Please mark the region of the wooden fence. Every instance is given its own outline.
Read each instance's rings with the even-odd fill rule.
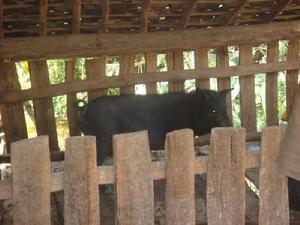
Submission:
[[[252,45],[239,45],[239,66],[229,66],[228,46],[215,47],[217,63],[215,68],[208,68],[208,48],[192,49],[195,54],[195,69],[184,70],[183,65],[183,50],[169,50],[164,52],[167,56],[168,72],[157,72],[157,54],[163,52],[145,52],[146,69],[144,73],[136,74],[133,70],[133,54],[120,54],[120,76],[106,77],[106,55],[92,59],[86,60],[85,65],[87,76],[87,80],[75,80],[75,69],[76,59],[66,60],[65,75],[65,83],[49,85],[49,74],[46,60],[29,61],[29,69],[32,88],[27,90],[20,90],[16,67],[14,62],[2,63],[0,67],[1,78],[3,82],[0,82],[0,102],[3,114],[4,126],[7,144],[28,137],[24,115],[23,102],[27,100],[33,100],[37,132],[38,135],[49,135],[50,145],[50,150],[57,150],[58,146],[56,126],[53,106],[51,98],[60,95],[67,95],[67,113],[70,136],[80,135],[80,131],[76,121],[76,111],[75,104],[77,92],[88,91],[89,100],[107,94],[107,88],[120,87],[121,93],[134,93],[134,84],[146,84],[147,93],[157,93],[156,82],[163,81],[169,81],[169,91],[184,91],[184,81],[188,79],[195,79],[197,88],[209,89],[209,78],[217,78],[218,90],[230,89],[231,85],[230,76],[239,76],[240,90],[240,110],[241,126],[246,128],[248,132],[255,132],[257,128],[256,106],[255,99],[255,73],[266,73],[266,119],[267,126],[278,125],[278,94],[277,83],[279,71],[287,71],[286,82],[287,111],[290,111],[296,86],[298,82],[298,72],[300,68],[299,55],[299,38],[295,37],[289,40],[287,61],[279,61],[279,50],[278,41],[273,40],[268,44],[267,63],[263,64],[253,64]],[[229,95],[227,102],[229,115],[232,119],[232,103]]]
[[[245,128],[215,128],[212,132],[210,148],[208,157],[195,157],[193,132],[188,129],[173,131],[167,135],[165,145],[166,154],[165,161],[151,162],[147,132],[143,131],[134,133],[115,135],[113,139],[114,166],[96,166],[96,150],[94,137],[72,137],[66,140],[65,172],[50,174],[50,163],[48,138],[43,136],[32,139],[19,141],[12,144],[12,164],[13,176],[12,181],[0,181],[0,199],[13,198],[14,216],[14,224],[50,225],[50,192],[64,190],[65,224],[72,224],[92,225],[99,224],[99,204],[98,185],[115,183],[117,207],[116,219],[119,225],[154,225],[154,212],[153,179],[166,179],[166,224],[178,225],[187,224],[195,225],[195,174],[207,173],[207,219],[209,225],[245,224],[245,170],[249,168],[260,167],[259,186],[259,224],[282,225],[289,224],[289,216],[287,182],[287,178],[279,174],[276,169],[275,162],[284,131],[281,127],[269,127],[262,132],[261,151],[254,153],[246,153]]]

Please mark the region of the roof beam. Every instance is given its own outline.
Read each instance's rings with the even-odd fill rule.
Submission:
[[[279,15],[281,11],[282,11],[287,8],[287,6],[293,1],[291,0],[285,0],[283,1],[276,7],[275,8],[270,14],[264,21],[264,22],[269,23],[273,21],[277,15]]]
[[[102,0],[102,22],[100,27],[99,32],[106,32],[107,26],[107,24],[109,20],[109,16],[110,2],[109,0]]]
[[[232,22],[239,13],[244,6],[247,1],[248,0],[240,0],[236,8],[228,14],[227,14],[223,16],[219,16],[216,21],[217,23],[225,26],[231,24]]]
[[[72,31],[75,35],[76,34],[80,33],[80,29],[81,15],[81,0],[73,0],[73,22]]]
[[[183,30],[185,29],[188,24],[189,21],[192,14],[194,10],[197,5],[198,1],[196,0],[191,0],[188,7],[187,8],[185,13],[183,17],[182,23],[180,25],[180,29]]]
[[[40,0],[39,11],[39,18],[40,32],[40,36],[44,36],[47,35],[47,18],[48,4],[48,0]]]
[[[147,32],[148,30],[148,16],[151,6],[152,0],[146,0],[143,7],[143,12],[141,16],[141,31],[143,32]]]

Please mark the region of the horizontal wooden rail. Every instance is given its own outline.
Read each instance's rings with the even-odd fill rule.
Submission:
[[[131,74],[127,76],[106,77],[101,79],[93,79],[76,81],[72,81],[60,84],[47,86],[47,87],[19,91],[1,92],[0,95],[0,103],[7,103],[51,97],[70,93],[114,87],[125,87],[125,86],[143,83],[149,83],[163,81],[172,81],[190,79],[220,78],[228,77],[236,75],[241,76],[247,76],[250,74],[275,72],[283,70],[296,70],[300,69],[300,60],[295,60],[293,61],[275,62],[264,64],[258,64],[243,66],[225,67],[207,68],[203,68],[188,70],[180,70],[164,72],[148,72],[141,74]]]
[[[298,21],[285,22],[270,24],[242,26],[229,26],[216,28],[196,30],[176,31],[158,32],[130,34],[79,34],[56,36],[17,38],[6,38],[0,40],[0,60],[8,59],[11,60],[23,60],[47,58],[53,58],[97,56],[111,54],[134,53],[172,49],[192,49],[204,47],[212,47],[232,45],[261,43],[284,39],[290,39],[294,37],[300,36],[300,25]]]
[[[114,166],[99,166],[98,169],[98,184],[114,184]],[[153,169],[152,170],[152,176],[154,180],[165,179],[165,162],[163,161],[152,162]],[[12,197],[12,185],[11,180],[0,180],[0,200],[9,199]],[[259,151],[252,151],[246,153],[246,163],[245,168],[252,168],[259,167],[260,154]],[[58,172],[56,173],[52,173],[51,191],[54,192],[58,191],[63,190],[63,172]],[[195,174],[201,174],[206,173],[207,169],[207,156],[196,157],[195,164]]]

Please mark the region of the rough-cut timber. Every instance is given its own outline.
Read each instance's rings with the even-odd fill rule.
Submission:
[[[51,98],[35,100],[33,102],[35,119],[36,121],[36,129],[38,135],[49,135],[50,150],[58,150],[58,145],[56,125],[54,114],[53,102]],[[32,88],[39,88],[43,89],[49,86],[50,81],[49,80],[49,75],[48,71],[47,62],[43,60],[44,61],[33,61],[29,62],[29,66],[30,76]]]
[[[219,66],[228,67],[229,65],[228,48],[226,47],[221,47],[216,49],[216,65]],[[230,77],[226,77],[228,78],[219,78],[217,81],[218,87],[218,91],[227,90],[229,90],[231,87],[231,81]],[[228,93],[226,100],[227,106],[227,113],[230,120],[231,122],[232,120],[232,108],[231,93]]]
[[[187,70],[163,72],[152,72],[141,74],[131,74],[124,78],[120,75],[115,77],[106,77],[101,80],[96,79],[77,81],[48,86],[43,88],[36,88],[28,90],[1,92],[0,95],[0,103],[9,102],[16,102],[31,99],[36,99],[83,91],[90,90],[95,90],[101,88],[118,87],[122,87],[134,84],[143,83],[150,83],[162,81],[165,81],[167,76],[169,81],[175,80],[196,79],[206,79],[210,77],[220,78],[227,77],[237,74],[240,76],[247,76],[250,74],[269,72],[273,72],[283,70],[295,70],[300,68],[299,60],[295,60],[293,61],[281,62],[262,64],[249,65],[232,67],[201,68],[193,70]],[[204,88],[202,84],[200,88]]]
[[[106,76],[105,71],[105,60],[106,60],[104,56],[94,59],[88,60],[87,59],[85,63],[86,69],[87,79],[101,79]],[[88,92],[88,97],[89,101],[90,101],[98,97],[102,96],[106,94],[106,90],[104,89],[100,89],[102,90],[96,90]]]
[[[156,72],[157,70],[157,53],[155,52],[147,52],[146,55],[146,72]],[[146,86],[147,94],[155,94],[157,91],[156,82],[151,82],[153,83],[148,83]]]
[[[195,62],[196,70],[205,69],[209,68],[208,67],[208,48],[200,48],[202,49],[197,49],[195,52]],[[201,71],[197,72],[199,79],[196,80],[196,84],[197,88],[201,89],[205,89],[209,90],[210,88],[210,79],[206,77],[200,72]],[[203,75],[203,79],[202,77]]]
[[[179,225],[185,224],[186,225],[195,225],[195,175],[194,173],[195,169],[194,160],[195,162],[194,143],[194,138],[193,131],[189,129],[185,129],[168,133],[166,139],[166,224]]]
[[[279,150],[283,136],[284,130],[278,127],[270,127],[263,130],[262,134],[261,151],[261,164],[259,182],[259,224],[268,225],[289,225],[289,213],[288,194],[287,177],[281,174],[277,169],[276,161],[278,156]]]
[[[133,63],[134,65],[133,59],[133,55],[131,55],[123,54],[120,58],[120,76],[122,76],[126,79],[131,73],[132,75],[133,69]],[[135,92],[135,86],[133,85],[129,85],[131,86],[126,86],[121,88],[120,90],[121,94],[134,94]]]
[[[96,151],[96,141],[95,137],[87,136],[82,137],[73,137],[66,139],[66,147],[64,173],[64,221],[66,225],[100,225],[99,200],[99,194],[97,178]]]
[[[111,34],[107,33],[95,34],[84,34],[41,37],[19,38],[6,38],[0,40],[0,59],[10,59],[12,60],[50,58],[81,57],[86,56],[96,56],[108,54],[124,54],[173,49],[197,49],[203,47],[211,47],[224,46],[232,44],[236,45],[243,44],[250,44],[266,42],[283,39],[289,39],[300,36],[300,23],[296,21],[272,24],[272,27],[268,24],[258,25],[238,26],[214,28],[202,30],[190,30],[147,33],[125,34]]]
[[[25,117],[23,107],[23,103],[21,102],[19,103],[15,103],[4,105],[0,105],[1,113],[1,119],[3,123],[3,129],[5,133],[5,137],[6,145],[9,151],[10,143],[11,143],[17,140],[23,139],[27,138],[27,133]],[[1,76],[0,88],[1,92],[13,91],[21,89],[15,64],[11,62],[9,63],[0,63],[0,78]]]
[[[249,76],[239,77],[240,85],[240,98],[241,120],[241,126],[246,128],[247,132],[251,132],[256,131],[256,114],[255,91],[255,79],[254,75],[249,74]],[[250,65],[253,63],[252,54],[252,46],[250,45],[243,45],[239,47],[240,57],[240,64],[241,66]]]
[[[76,117],[77,110],[77,106],[76,108],[77,102],[76,93],[72,93],[67,95],[67,117],[68,121],[69,131],[70,136],[77,136],[81,134],[81,133],[77,120],[77,115]],[[76,59],[68,59],[70,60],[66,61],[66,82],[73,81],[75,80],[75,71]]]
[[[267,73],[266,76],[266,115],[267,125],[270,126],[275,126],[279,124],[278,115],[278,97],[277,90],[278,76],[278,72],[273,72],[271,73]],[[267,60],[269,62],[277,62],[278,60],[279,54],[279,50],[278,41],[274,42],[269,43],[268,47]]]
[[[287,70],[286,81],[286,89],[287,109],[288,115],[290,115],[297,87],[298,81],[298,70]],[[294,38],[289,40],[288,53],[288,55],[287,59],[290,60],[299,60],[299,38]]]
[[[134,133],[114,135],[113,140],[113,148],[115,171],[115,181],[117,197],[117,225],[154,225],[154,200],[152,170],[151,160],[148,137],[148,133],[144,131]]]
[[[44,136],[15,142],[11,145],[12,151],[12,167],[13,175],[12,179],[13,187],[13,219],[15,225],[25,224],[36,225],[50,225],[50,190],[51,185],[50,164],[48,137]]]
[[[213,225],[220,225],[245,224],[245,182],[244,178],[245,168],[245,129],[241,128],[237,129],[231,128],[216,128],[212,130],[210,150],[208,157],[207,172],[207,212],[208,224]]]
[[[167,54],[167,63],[168,71],[177,70],[182,70],[184,69],[183,60],[183,52],[181,51],[169,51]],[[180,92],[184,90],[184,81],[173,81],[168,83],[169,91],[172,92]]]

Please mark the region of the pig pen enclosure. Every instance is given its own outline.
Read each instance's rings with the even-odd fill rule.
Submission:
[[[0,156],[0,164],[11,162],[16,178],[0,181],[0,200],[13,198],[16,211],[15,220],[24,219],[48,223],[49,193],[61,190],[65,192],[65,206],[70,212],[65,213],[65,222],[73,225],[75,216],[90,224],[96,223],[99,212],[94,187],[99,184],[117,184],[117,217],[120,224],[153,224],[153,192],[153,179],[166,179],[166,222],[174,224],[193,224],[194,202],[193,178],[195,174],[210,173],[207,177],[207,220],[209,224],[244,224],[245,168],[260,167],[259,198],[259,224],[288,224],[288,211],[286,179],[278,174],[274,168],[274,158],[282,137],[282,130],[276,127],[268,128],[262,133],[257,133],[257,109],[255,93],[255,74],[265,74],[265,92],[266,126],[279,126],[278,97],[278,73],[284,71],[286,87],[286,112],[290,113],[298,81],[299,68],[300,1],[247,0],[200,1],[176,0],[172,1],[150,0],[145,1],[93,0],[1,0],[0,5],[0,74],[0,103],[7,153]],[[70,136],[81,135],[76,119],[77,93],[87,91],[88,100],[114,92],[122,94],[135,94],[135,85],[144,84],[145,94],[155,94],[162,83],[171,92],[182,92],[187,80],[192,81],[198,89],[211,89],[210,80],[216,78],[218,91],[232,88],[232,77],[238,79],[239,116],[241,128],[216,129],[211,138],[209,158],[192,156],[191,149],[194,142],[189,131],[177,131],[169,135],[166,161],[151,162],[145,149],[149,149],[143,133],[119,137],[124,146],[131,146],[130,150],[120,157],[114,166],[97,166],[88,164],[94,160],[92,155],[66,158],[65,172],[49,174],[49,152],[51,161],[63,160],[65,154],[59,148],[56,121],[52,97],[66,95],[67,105],[68,130]],[[49,135],[49,145],[44,137],[22,142],[10,143],[29,138],[24,108],[26,101],[32,101],[37,135]],[[57,84],[50,84],[47,60],[60,59],[65,61],[64,81]],[[83,154],[84,149],[93,149],[93,142],[88,138],[75,138],[66,143],[66,150],[74,148],[74,154]],[[31,87],[25,90],[21,89],[17,66],[20,61],[27,62]],[[261,152],[245,155],[245,139],[261,139]],[[119,76],[108,76],[108,59],[113,56],[119,57]],[[87,77],[81,81],[76,78],[76,59],[85,57],[84,65]],[[262,61],[253,56],[253,48],[265,44],[265,55]],[[282,40],[288,42],[287,57],[283,61],[280,56],[279,45]],[[184,56],[185,52],[192,52],[194,66],[185,69]],[[142,72],[134,67],[136,55],[143,55],[144,65]],[[234,65],[230,64],[229,48],[235,48],[238,60]],[[228,95],[227,104],[229,116],[233,122],[233,99]],[[24,187],[29,187],[28,192],[32,193],[31,187],[36,187],[34,196],[21,197]],[[158,55],[164,55],[167,66],[162,70],[157,62]],[[213,48],[217,62],[212,67],[209,62],[209,54]],[[18,149],[15,157],[10,155],[10,148]],[[20,210],[25,202],[34,204]],[[81,165],[81,172],[75,170],[75,164]],[[176,155],[180,148],[184,149],[181,156]],[[128,144],[135,141],[143,146]],[[91,157],[91,161],[84,161],[85,157]],[[128,168],[124,164],[124,159],[128,160]],[[26,208],[29,212],[17,212]],[[40,209],[43,214],[33,212]],[[137,199],[133,193],[140,193]],[[78,209],[82,214],[73,213]],[[133,189],[128,189],[128,181]],[[176,182],[180,176],[181,182]]]

